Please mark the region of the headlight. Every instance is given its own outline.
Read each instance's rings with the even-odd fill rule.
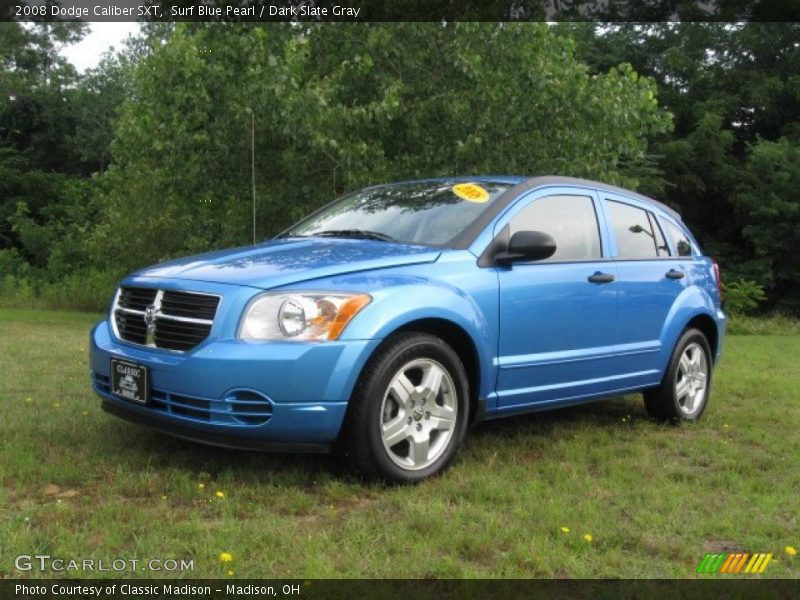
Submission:
[[[256,298],[247,308],[239,330],[239,338],[252,341],[275,340],[317,341],[337,339],[347,324],[373,298],[366,294],[328,293],[266,293]]]

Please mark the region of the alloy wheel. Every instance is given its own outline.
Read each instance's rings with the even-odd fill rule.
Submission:
[[[708,360],[702,347],[698,343],[694,342],[686,346],[681,356],[675,376],[675,396],[681,411],[686,415],[690,415],[697,411],[703,404],[707,392],[708,382]]]
[[[393,377],[384,395],[381,408],[381,439],[389,457],[396,465],[408,470],[418,470],[426,468],[443,455],[453,438],[458,412],[458,401],[455,384],[450,374],[440,363],[428,358],[420,358],[409,362],[399,369]]]

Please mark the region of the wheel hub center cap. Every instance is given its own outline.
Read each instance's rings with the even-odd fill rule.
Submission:
[[[424,413],[423,409],[418,407],[414,410],[413,415],[413,419],[416,421],[421,421],[424,415]]]

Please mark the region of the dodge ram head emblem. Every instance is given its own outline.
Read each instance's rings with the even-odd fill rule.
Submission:
[[[146,325],[149,330],[154,326],[157,313],[157,308],[154,304],[150,304],[145,310],[144,315],[144,320]]]

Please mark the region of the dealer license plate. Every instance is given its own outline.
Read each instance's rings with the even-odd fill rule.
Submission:
[[[142,404],[147,404],[150,395],[149,380],[149,373],[147,367],[123,360],[111,358],[111,389],[112,393],[129,400]]]

